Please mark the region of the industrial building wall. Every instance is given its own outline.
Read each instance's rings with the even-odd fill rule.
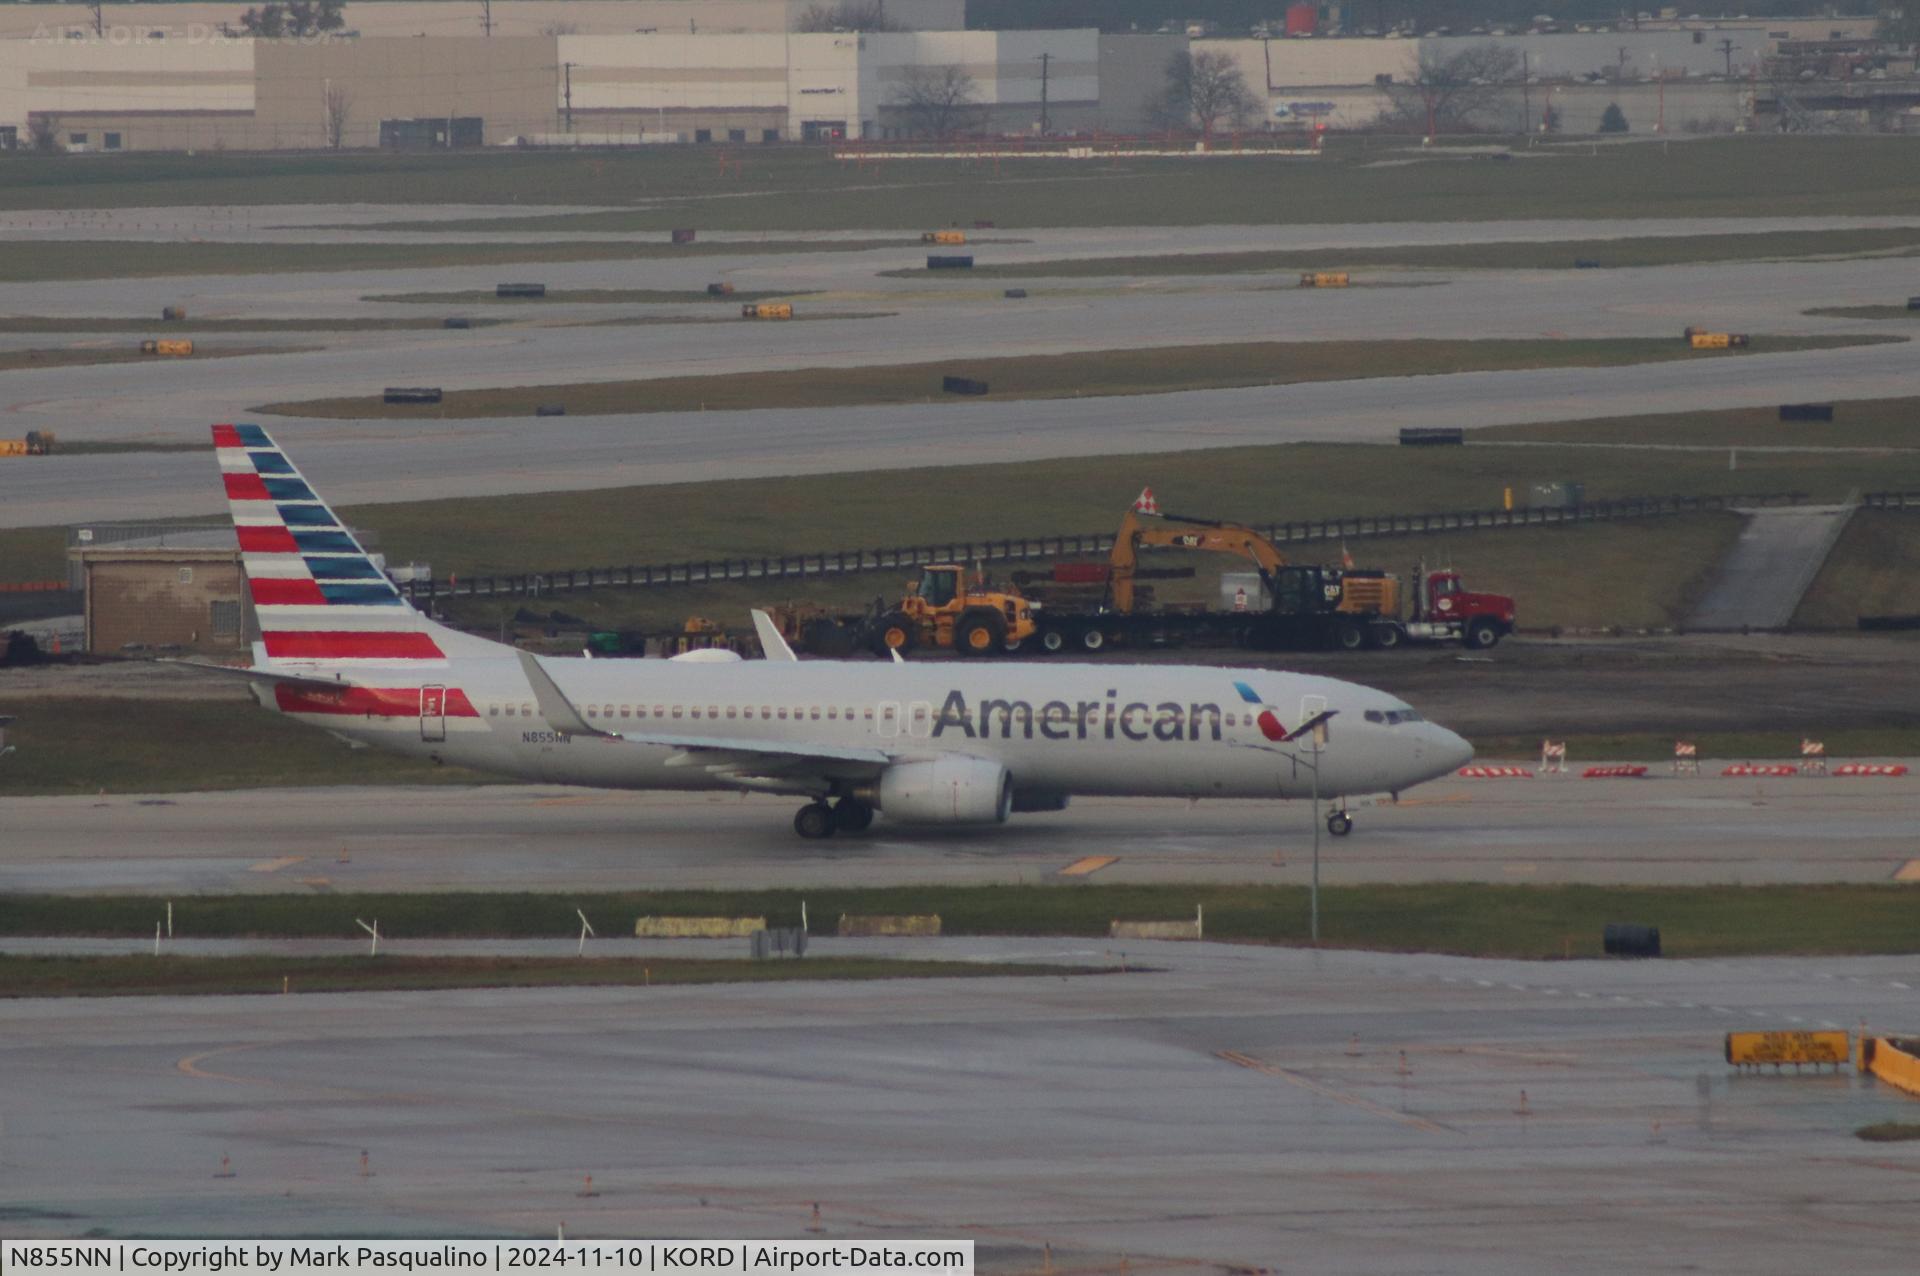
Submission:
[[[938,74],[951,65],[970,76],[981,126],[990,132],[1037,133],[1044,85],[1049,125],[1054,131],[1093,127],[1098,115],[1100,88],[1100,45],[1098,32],[1092,28],[1048,31],[891,33],[866,37],[863,59],[873,64],[865,119],[877,123],[882,136],[903,133],[909,124],[900,105],[916,74]]]
[[[553,131],[559,70],[554,39],[537,37],[464,37],[430,40],[391,38],[311,43],[285,40],[257,42],[258,98],[251,145],[264,148],[317,148],[327,146],[328,92],[345,97],[346,117],[343,146],[372,147],[379,144],[381,121],[481,117],[489,145],[513,136]]]
[[[252,42],[219,40],[194,45],[162,43],[123,46],[100,40],[60,40],[0,42],[0,125],[16,126],[25,138],[28,113],[48,115],[59,121],[62,144],[70,144],[69,133],[91,133],[86,149],[101,149],[102,125],[162,114],[197,117],[210,128],[222,117],[245,119],[255,108]],[[132,137],[123,135],[123,145],[131,145]]]
[[[787,35],[777,33],[754,35],[697,35],[561,36],[556,43],[560,69],[555,106],[566,130],[568,87],[571,83],[571,130],[577,133],[629,136],[639,140],[696,140],[704,130],[710,140],[763,141],[769,129],[784,136],[788,121]]]
[[[744,33],[789,31],[818,2],[831,9],[832,0],[492,0],[493,35],[498,36],[629,34],[646,30],[667,33]],[[352,0],[345,12],[348,28],[364,36],[484,36],[481,5],[470,0]],[[172,40],[204,40],[217,33],[223,23],[236,27],[247,2],[107,4],[103,15],[106,25],[130,42],[146,42],[159,30]],[[93,16],[83,3],[0,3],[0,39],[65,38],[67,31],[93,34]],[[965,25],[965,0],[885,0],[888,22],[915,30],[962,29]]]
[[[1186,35],[1104,35],[1099,38],[1099,115],[1097,127],[1102,131],[1126,134],[1144,133],[1153,127],[1151,108],[1166,86],[1166,68],[1171,58],[1187,53],[1190,44]],[[1258,80],[1251,80],[1248,85],[1258,93]]]
[[[205,655],[245,654],[254,625],[237,553],[221,556],[187,551],[177,556],[163,550],[85,559],[87,651],[110,656],[129,648],[173,647]]]

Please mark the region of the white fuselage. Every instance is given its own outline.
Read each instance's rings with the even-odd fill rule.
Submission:
[[[1138,664],[786,662],[703,663],[567,658],[540,663],[592,728],[605,732],[882,750],[906,762],[956,753],[998,762],[1011,776],[1016,795],[1040,799],[1071,794],[1255,798],[1326,797],[1401,790],[1452,771],[1472,757],[1460,736],[1423,720],[1392,695],[1340,680],[1272,671]],[[740,788],[674,747],[563,731],[543,715],[517,657],[457,657],[439,669],[370,667],[354,670],[355,683],[390,690],[373,709],[337,706],[328,711],[293,692],[262,691],[263,700],[307,721],[374,745],[522,779],[611,788],[652,789]],[[1324,740],[1275,741],[1256,719],[1264,708],[1289,729],[1331,709]],[[408,713],[412,693],[423,691],[425,710]]]

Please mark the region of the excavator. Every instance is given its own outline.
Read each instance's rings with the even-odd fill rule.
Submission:
[[[1292,565],[1272,541],[1252,528],[1227,522],[1129,509],[1123,518],[1110,553],[1107,610],[1117,616],[1135,615],[1135,578],[1141,548],[1172,548],[1237,555],[1254,563],[1273,603],[1272,610],[1249,620],[1244,642],[1258,646],[1336,646],[1347,649],[1397,646],[1405,632],[1395,619],[1399,609],[1398,579],[1387,573]]]

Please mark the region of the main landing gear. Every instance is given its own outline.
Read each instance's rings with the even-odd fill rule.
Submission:
[[[850,797],[843,797],[830,805],[824,801],[816,801],[801,808],[794,818],[794,829],[801,838],[814,840],[828,838],[836,833],[855,834],[865,831],[872,824],[875,809],[869,804]]]
[[[1351,817],[1345,809],[1335,809],[1328,814],[1326,821],[1328,832],[1334,837],[1346,837],[1352,830],[1354,825]]]

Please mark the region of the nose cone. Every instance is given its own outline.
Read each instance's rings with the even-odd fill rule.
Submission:
[[[1471,761],[1475,754],[1472,745],[1459,735],[1436,724],[1426,724],[1421,752],[1422,771],[1421,782],[1438,778],[1451,774]]]

